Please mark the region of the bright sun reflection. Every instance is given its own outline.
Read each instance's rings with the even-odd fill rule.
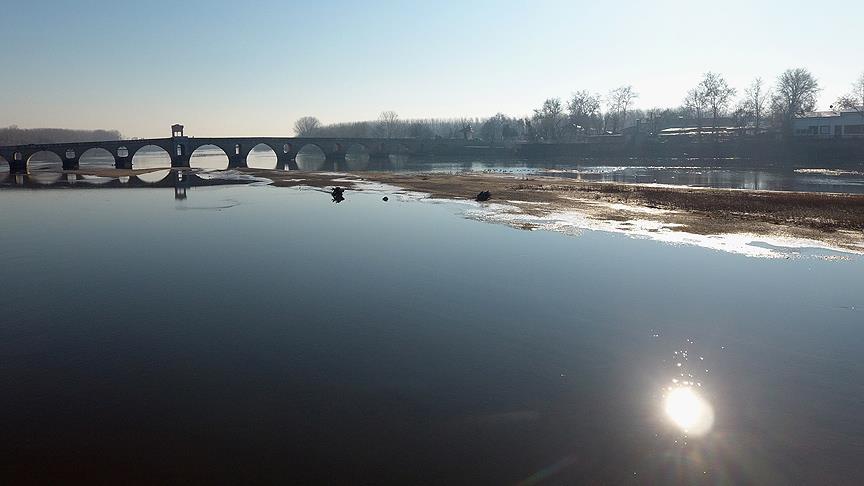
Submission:
[[[669,390],[665,400],[665,411],[670,420],[687,434],[692,435],[702,435],[710,431],[714,420],[714,413],[710,404],[697,394],[692,387],[678,387]]]

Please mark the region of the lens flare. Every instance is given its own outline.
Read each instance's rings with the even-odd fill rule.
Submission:
[[[703,435],[711,430],[714,420],[714,412],[710,404],[697,394],[692,387],[677,387],[669,390],[666,396],[664,409],[667,416],[676,426],[689,435]]]

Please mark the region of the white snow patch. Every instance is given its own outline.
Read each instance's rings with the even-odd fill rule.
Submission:
[[[680,230],[686,225],[649,220],[637,219],[625,221],[601,220],[592,218],[582,212],[574,210],[552,213],[545,216],[526,215],[517,204],[539,204],[520,201],[504,201],[510,204],[496,203],[481,203],[468,199],[447,199],[433,198],[427,193],[407,191],[399,187],[360,179],[346,180],[364,191],[377,192],[398,196],[402,200],[467,205],[463,213],[465,217],[481,221],[505,224],[516,227],[532,226],[538,229],[554,231],[576,236],[584,231],[599,231],[622,234],[633,238],[648,239],[669,244],[694,246],[751,257],[770,258],[787,258],[800,257],[800,249],[816,249],[849,254],[864,254],[864,242],[857,245],[861,248],[861,252],[832,246],[820,241],[782,236],[771,236],[742,233],[711,235],[701,235]],[[612,209],[647,214],[665,214],[673,211],[624,204],[589,201]],[[814,255],[819,259],[826,255]]]
[[[681,231],[684,225],[637,219],[626,221],[598,220],[578,211],[566,211],[554,213],[544,216],[535,216],[520,214],[505,210],[501,207],[496,208],[489,206],[466,210],[465,214],[468,218],[520,227],[527,225],[540,229],[555,231],[576,236],[584,231],[599,231],[622,234],[633,238],[648,239],[669,244],[695,246],[751,257],[772,258],[787,258],[800,256],[800,250],[807,248],[826,250],[844,253],[857,253],[847,249],[835,247],[819,241],[781,236],[770,236],[742,233],[711,235],[703,235]]]
[[[795,169],[794,172],[796,173],[809,174],[816,174],[832,176],[855,175],[864,175],[864,172],[852,170],[835,169],[821,168],[804,168],[802,169]]]

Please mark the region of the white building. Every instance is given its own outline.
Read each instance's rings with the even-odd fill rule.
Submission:
[[[795,136],[801,136],[818,137],[822,138],[833,137],[849,138],[854,137],[864,137],[864,108],[847,109],[832,111],[811,112],[795,118],[793,125]]]

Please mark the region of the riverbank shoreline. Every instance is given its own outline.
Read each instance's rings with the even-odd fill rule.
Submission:
[[[548,176],[462,173],[456,174],[425,173],[409,174],[374,172],[333,173],[323,172],[277,172],[244,168],[245,173],[272,180],[276,187],[309,186],[323,188],[339,186],[352,190],[369,190],[369,184],[373,183],[438,199],[471,201],[480,191],[490,191],[492,196],[487,205],[496,204],[499,217],[492,219],[526,229],[534,229],[545,219],[555,219],[566,213],[582,215],[590,224],[586,227],[627,231],[640,229],[651,233],[676,232],[703,236],[726,235],[748,235],[778,237],[788,240],[813,241],[826,247],[860,254],[864,252],[864,195],[731,189],[701,188],[652,184],[629,184],[609,182],[587,182]]]
[[[57,173],[82,177],[96,177],[114,180],[100,182],[100,187],[187,187],[257,183],[281,187],[312,187],[329,190],[337,185],[347,189],[346,198],[354,191],[375,192],[384,195],[470,203],[469,217],[529,230],[544,229],[567,232],[589,230],[613,232],[674,243],[679,242],[741,253],[777,256],[777,252],[753,250],[754,245],[775,245],[797,248],[811,247],[864,255],[864,194],[705,188],[673,185],[583,181],[549,175],[463,172],[459,173],[330,172],[294,171],[249,168],[214,171],[195,169],[98,169]],[[59,184],[24,183],[20,188],[85,187],[60,180]],[[155,183],[138,181],[136,176],[162,171],[168,175]],[[492,199],[482,204],[473,201],[480,191],[490,191]]]

